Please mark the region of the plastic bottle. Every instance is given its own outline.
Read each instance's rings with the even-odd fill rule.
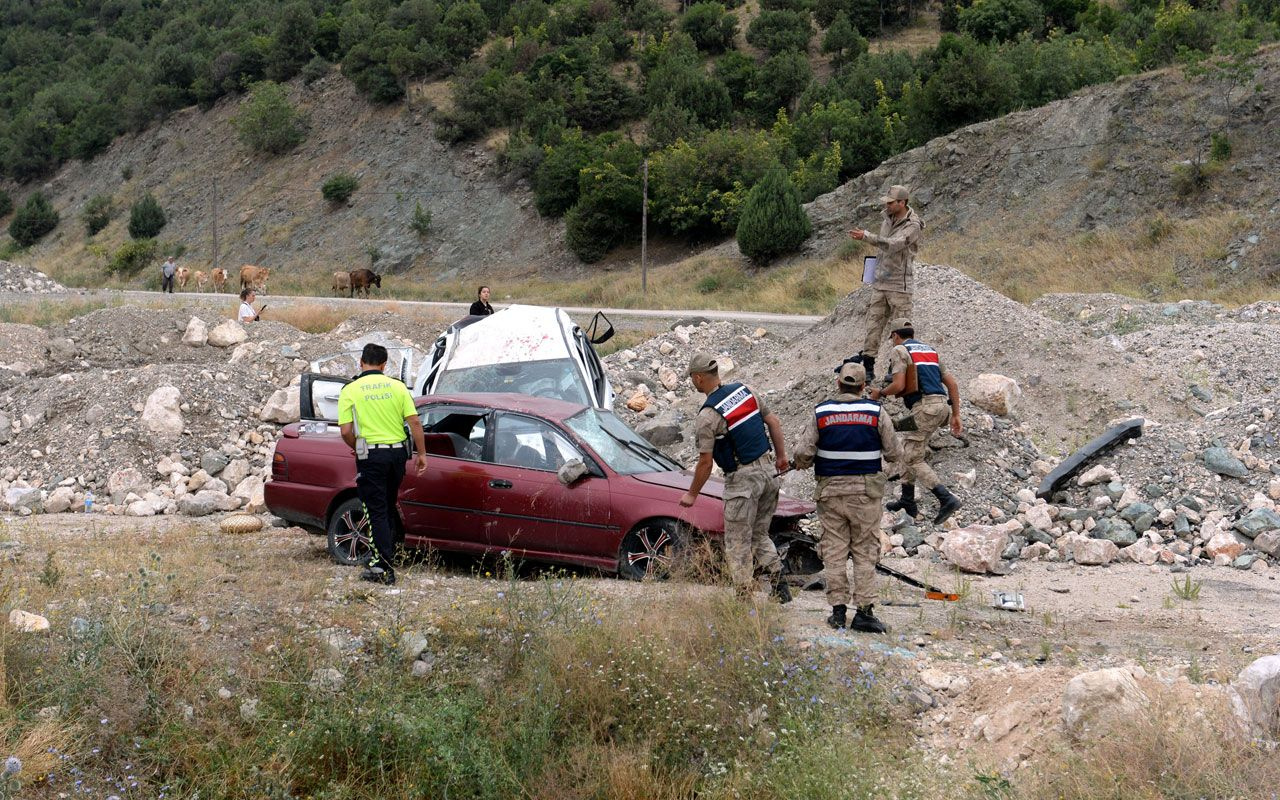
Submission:
[[[85,496],[84,503],[84,509],[85,513],[89,513],[93,512],[94,498],[92,491],[88,491]]]

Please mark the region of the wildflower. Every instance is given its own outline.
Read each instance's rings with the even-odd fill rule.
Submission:
[[[4,775],[14,775],[20,773],[23,765],[21,759],[16,756],[9,756],[4,763]]]

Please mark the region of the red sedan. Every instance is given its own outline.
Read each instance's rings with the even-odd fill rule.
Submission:
[[[399,496],[401,531],[405,547],[479,553],[508,551],[518,558],[593,567],[634,578],[665,571],[674,549],[694,535],[722,537],[723,482],[711,479],[694,505],[684,509],[677,502],[690,486],[692,476],[608,411],[553,399],[513,394],[427,395],[416,400],[426,435],[429,463],[423,476],[408,469]],[[320,420],[290,424],[278,442],[264,498],[272,513],[295,524],[327,531],[330,552],[339,563],[356,564],[368,557],[369,543],[361,505],[355,494],[355,461],[334,424]],[[814,510],[813,504],[782,496],[771,528],[777,535],[795,534],[800,519]],[[303,410],[325,406],[317,388],[309,375],[303,377]]]

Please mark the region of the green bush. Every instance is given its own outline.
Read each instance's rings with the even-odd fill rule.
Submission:
[[[732,48],[737,26],[736,16],[727,13],[724,6],[717,2],[709,2],[703,1],[690,6],[680,19],[680,30],[689,35],[700,50],[711,53],[722,53]]]
[[[779,109],[790,109],[794,100],[800,95],[811,82],[813,77],[808,58],[803,53],[796,51],[780,52],[766,60],[759,71],[756,84],[756,105],[758,112],[758,119],[762,121],[773,118]]]
[[[841,67],[851,62],[868,51],[868,41],[860,35],[850,22],[847,15],[841,11],[826,32],[822,42],[822,52],[832,55],[832,65],[837,68]]]
[[[424,238],[429,234],[432,222],[432,215],[430,211],[424,208],[420,202],[416,202],[412,220],[409,227],[420,237]]]
[[[157,244],[154,239],[144,238],[128,242],[123,245],[113,254],[108,265],[108,270],[113,274],[128,276],[135,275],[154,262],[157,255]]]
[[[634,173],[625,173],[611,162],[597,166],[589,167],[581,171],[579,199],[566,215],[566,243],[582,262],[591,263],[598,261],[617,244],[637,238],[639,234],[642,200],[641,185]]]
[[[12,211],[13,207],[12,199],[5,189],[0,188],[0,219],[6,216]]]
[[[305,84],[309,85],[325,77],[332,71],[333,65],[327,60],[321,56],[316,55],[302,69],[300,74]]]
[[[1230,160],[1232,153],[1232,146],[1228,135],[1224,132],[1216,132],[1211,134],[1210,155],[1210,160],[1214,162],[1222,162]]]
[[[255,152],[272,155],[283,154],[295,148],[305,140],[308,130],[307,116],[295,109],[289,101],[283,87],[269,80],[254,85],[240,112],[232,120],[242,142]]]
[[[739,210],[748,190],[769,168],[778,164],[777,157],[766,135],[759,131],[723,129],[710,132],[698,142],[681,141],[650,156],[650,212],[652,219],[674,234],[694,238],[732,234],[737,228]]]
[[[155,237],[167,223],[166,215],[157,200],[152,194],[148,193],[131,207],[128,228],[131,239],[149,239]]]
[[[339,173],[328,177],[321,187],[322,196],[327,201],[334,204],[346,203],[357,189],[359,185],[358,179],[351,175],[343,173]]]
[[[1045,10],[1037,0],[974,0],[972,5],[958,12],[958,28],[980,41],[1009,41],[1026,31],[1036,37],[1043,32],[1045,21]]]
[[[808,14],[792,11],[775,10],[764,11],[753,20],[748,28],[746,39],[751,44],[773,54],[789,51],[805,51],[814,32]]]
[[[742,253],[757,264],[767,264],[782,254],[794,251],[807,239],[811,231],[811,223],[786,172],[780,169],[769,171],[750,191],[743,206],[736,233],[737,242]]]
[[[85,226],[87,235],[92,236],[99,232],[108,225],[114,213],[114,202],[112,196],[99,194],[92,197],[87,201],[81,215],[81,219]]]
[[[8,228],[9,234],[20,247],[29,247],[55,228],[59,220],[59,215],[42,192],[36,192],[14,213]]]

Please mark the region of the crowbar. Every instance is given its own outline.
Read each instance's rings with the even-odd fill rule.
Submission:
[[[947,592],[878,563],[874,566],[876,571],[894,578],[911,586],[924,590],[926,599],[953,602],[961,600],[959,594]]]

